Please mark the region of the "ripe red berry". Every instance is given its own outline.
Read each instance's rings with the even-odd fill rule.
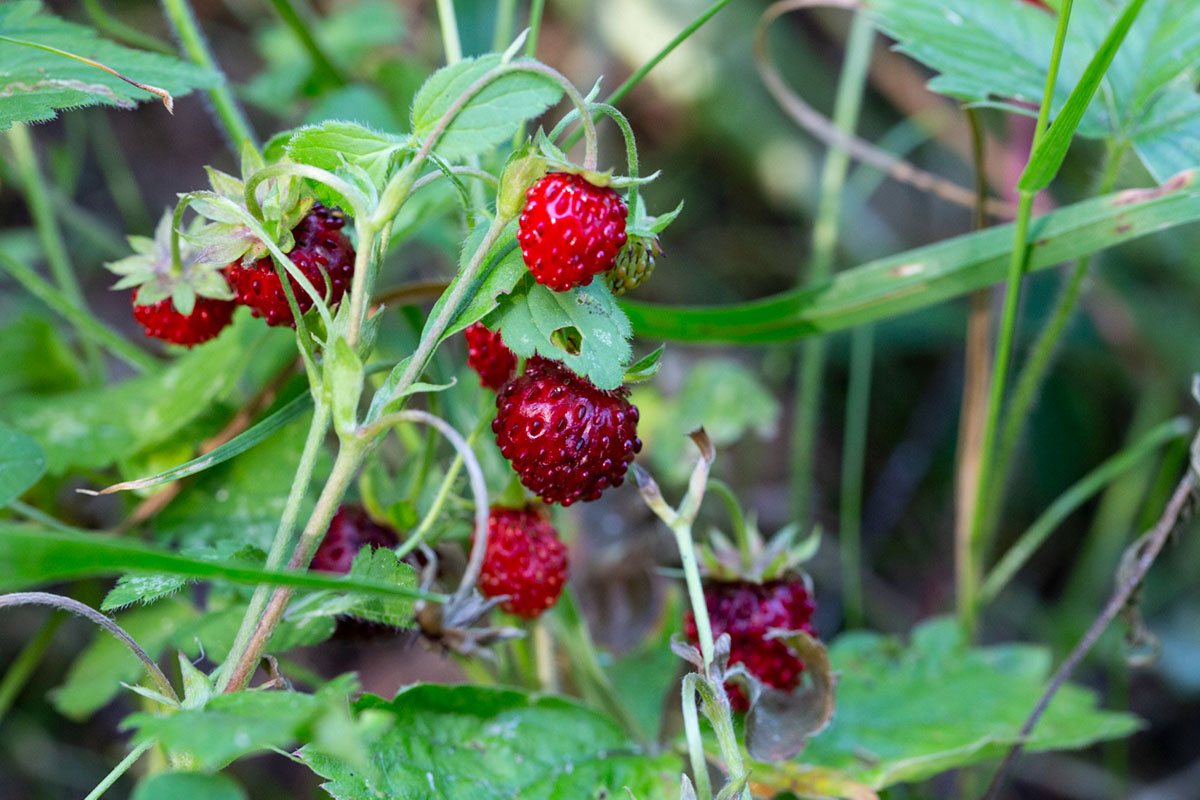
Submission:
[[[568,506],[579,500],[596,500],[607,487],[621,485],[628,467],[643,444],[637,436],[638,410],[627,400],[628,390],[603,391],[557,362],[536,356],[528,360],[524,373],[507,384],[497,396],[498,413],[492,425],[501,453],[511,462],[523,485],[547,502]]]
[[[731,636],[730,664],[739,663],[766,685],[785,691],[792,691],[799,687],[804,664],[783,642],[765,637],[770,629],[799,630],[817,636],[810,620],[816,606],[803,580],[785,577],[760,583],[745,581],[706,581],[704,585],[705,600],[714,638],[726,632]],[[735,710],[746,711],[750,704],[741,689],[731,682],[726,687]],[[689,611],[685,617],[685,632],[691,642],[698,643],[698,632],[693,614]]]
[[[316,204],[306,217],[292,230],[295,246],[287,255],[331,306],[337,304],[348,289],[352,278],[355,253],[350,241],[341,230],[345,220],[320,204]],[[295,320],[272,259],[268,254],[246,267],[236,261],[228,267],[227,274],[237,296],[236,302],[251,308],[253,316],[265,319],[268,325],[295,327]],[[306,313],[313,305],[312,297],[289,275],[292,290],[301,313]],[[330,285],[327,290],[324,272],[329,275]]]
[[[233,301],[197,296],[192,313],[188,315],[181,314],[174,306],[170,297],[154,303],[143,305],[136,304],[139,289],[135,288],[132,294],[134,319],[144,328],[146,336],[189,347],[215,338],[230,322],[236,306]]]
[[[493,332],[480,322],[476,322],[464,330],[468,348],[468,365],[479,374],[481,385],[497,391],[512,378],[517,366],[517,358],[504,343],[499,332]]]
[[[548,174],[528,189],[519,222],[518,238],[524,261],[537,282],[557,291],[589,284],[595,274],[611,269],[618,253],[626,242],[626,217],[629,211],[620,196],[611,188],[596,186],[577,174],[557,172]]]
[[[529,619],[536,618],[556,603],[566,582],[568,567],[567,550],[545,513],[532,505],[519,509],[492,507],[489,512],[487,549],[479,581],[480,592],[489,597],[509,596],[500,606],[507,612]]]
[[[310,569],[343,574],[349,573],[353,560],[362,548],[395,548],[399,543],[399,535],[391,528],[374,522],[362,507],[351,505],[342,505],[338,510],[331,521],[327,532],[311,561]]]

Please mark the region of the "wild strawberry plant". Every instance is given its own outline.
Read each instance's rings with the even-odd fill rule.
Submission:
[[[785,113],[830,143],[814,244],[814,283],[755,302],[689,308],[616,298],[677,265],[664,257],[685,197],[651,208],[636,132],[617,105],[659,57],[601,102],[606,83],[581,88],[536,55],[543,3],[533,2],[530,31],[511,37],[514,2],[498,3],[496,52],[463,58],[452,1],[436,3],[448,65],[363,79],[373,47],[398,34],[395,9],[367,2],[348,5],[309,28],[288,1],[275,4],[285,25],[267,36],[267,66],[241,94],[285,117],[305,92],[324,103],[320,118],[258,141],[184,0],[163,0],[183,54],[104,18],[129,48],[46,12],[36,0],[0,4],[0,124],[34,228],[33,247],[0,250],[0,267],[70,329],[23,317],[0,335],[0,509],[0,607],[48,606],[83,617],[106,631],[79,654],[48,701],[67,719],[84,720],[114,702],[137,708],[118,722],[124,753],[86,797],[129,789],[136,800],[244,799],[244,760],[256,755],[311,774],[333,798],[725,798],[784,795],[857,798],[1027,749],[1069,749],[1130,735],[1140,724],[1131,713],[1100,710],[1090,689],[1064,684],[1073,662],[1051,678],[1047,649],[1022,643],[976,647],[980,614],[1068,513],[1131,464],[1188,430],[1169,421],[1072,488],[987,571],[1020,428],[1096,251],[1199,218],[1196,71],[1200,66],[1197,10],[1162,0],[831,2],[857,9],[834,122],[822,119],[787,85],[767,46],[767,27],[785,13],[819,3],[785,2],[767,8],[757,32],[758,70]],[[655,383],[665,340],[743,344],[784,342],[856,326],[855,362],[870,368],[870,324],[983,288],[1009,278],[990,375],[965,436],[954,554],[958,619],[927,619],[905,637],[821,628],[813,611],[839,594],[848,619],[863,611],[856,521],[842,519],[842,590],[805,574],[823,539],[805,514],[768,537],[730,484],[712,475],[718,449],[776,429],[779,401],[737,362],[696,362],[673,398]],[[63,201],[46,182],[28,124],[82,106],[173,101],[203,89],[241,167],[207,167],[208,186],[178,185],[178,203],[106,264],[147,342],[124,338],[91,312],[59,230]],[[968,106],[1038,117],[1013,203],[921,171],[852,135],[875,28],[937,73],[929,87]],[[672,599],[656,632],[620,658],[601,652],[568,578],[581,551],[578,506],[624,494],[629,526],[647,507],[674,540]],[[979,231],[830,274],[849,156],[976,211]],[[403,635],[461,667],[462,684],[415,683],[381,697],[336,663],[307,667],[296,651]],[[1080,261],[1010,396],[1006,377],[1023,274],[1076,258]],[[1103,140],[1108,154],[1097,196],[1034,217],[1034,194],[1055,180],[1074,137]],[[1133,598],[1198,480],[1189,468],[1152,534],[1131,551],[1096,631],[1123,612],[1141,634]],[[797,395],[794,505],[806,509],[825,348],[810,338]],[[397,258],[433,227],[457,254],[456,269],[430,282],[399,270]],[[43,655],[58,622],[47,623],[0,682],[0,719]],[[88,529],[64,493],[116,495],[125,519],[107,534]],[[1151,185],[1110,194],[1133,152]],[[705,499],[722,501],[731,533],[700,530]],[[861,482],[861,441],[847,435],[845,483]],[[658,55],[669,53],[728,3],[719,0]],[[1015,217],[1013,224],[983,229],[987,214]],[[309,84],[294,81],[296,58],[308,64]],[[403,113],[379,98],[406,94]]]

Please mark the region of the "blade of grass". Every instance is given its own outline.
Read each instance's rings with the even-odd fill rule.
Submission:
[[[744,343],[781,342],[899,316],[1003,280],[1012,247],[1014,228],[1011,224],[961,236],[840,271],[827,282],[749,302],[720,306],[682,307],[626,300],[621,303],[639,336],[663,340]],[[1197,171],[1187,171],[1158,188],[1129,190],[1063,207],[1032,221],[1029,270],[1039,270],[1182,224],[1200,220],[1200,189]]]
[[[826,353],[826,342],[819,336],[805,341],[799,354],[792,442],[791,479],[791,500],[794,518],[803,524],[810,519],[815,456]],[[811,284],[827,281],[832,273],[837,249],[843,191],[850,161],[848,151],[833,146],[828,152],[821,178],[819,203],[814,223],[812,255],[806,277]],[[846,44],[846,53],[839,82],[833,117],[835,127],[845,133],[851,133],[857,128],[875,34],[872,20],[867,13],[855,12]]]
[[[1133,444],[1106,460],[1062,493],[1022,534],[990,572],[981,589],[982,600],[986,603],[994,599],[1012,578],[1069,515],[1119,477],[1159,450],[1164,444],[1187,436],[1191,429],[1191,422],[1181,416],[1158,425]]]

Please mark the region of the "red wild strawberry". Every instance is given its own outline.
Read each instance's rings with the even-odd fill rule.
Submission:
[[[558,292],[589,284],[595,274],[611,269],[618,253],[626,242],[626,205],[613,189],[594,185],[580,175],[557,172],[548,174],[528,189],[519,222],[518,238],[524,261],[537,282]]]
[[[341,505],[331,521],[328,530],[310,564],[310,569],[341,574],[349,573],[354,559],[362,548],[395,548],[399,543],[399,535],[391,528],[374,522],[362,507],[351,505]]]
[[[235,306],[233,301],[197,296],[192,313],[188,315],[181,314],[174,306],[172,298],[168,297],[158,302],[142,305],[136,304],[139,289],[134,289],[132,294],[134,319],[144,328],[146,336],[189,347],[214,339],[230,323]]]
[[[499,333],[490,330],[480,322],[476,322],[464,330],[468,348],[468,365],[479,374],[481,385],[497,391],[512,378],[517,366],[517,358],[504,343]]]
[[[795,577],[786,577],[759,583],[741,580],[731,581],[707,580],[704,585],[705,599],[714,638],[726,632],[731,636],[730,664],[739,663],[766,685],[789,692],[799,688],[804,664],[783,642],[766,638],[767,631],[774,629],[793,631],[799,630],[817,636],[810,620],[816,607],[803,580]],[[750,704],[743,692],[731,682],[726,687],[735,710],[746,711]],[[693,613],[688,612],[685,617],[685,633],[693,643],[698,643],[698,633]]]
[[[555,361],[536,356],[528,360],[524,373],[507,384],[497,396],[497,415],[492,425],[501,453],[511,462],[523,485],[548,502],[568,506],[579,500],[595,501],[606,487],[620,485],[630,463],[642,447],[636,433],[638,410],[627,400],[628,390],[604,391]]]
[[[501,606],[507,612],[529,619],[536,618],[556,603],[566,582],[568,568],[567,549],[543,511],[532,505],[519,509],[492,507],[489,512],[487,545],[483,567],[479,579],[479,588],[484,595],[490,597],[508,596]]]
[[[332,306],[339,302],[349,287],[352,278],[355,255],[352,245],[341,229],[344,219],[318,203],[292,230],[295,246],[287,255]],[[250,307],[253,315],[265,319],[268,325],[295,327],[295,320],[272,259],[268,254],[246,266],[234,261],[228,268],[229,279],[237,295],[237,303]],[[301,313],[307,312],[313,305],[312,297],[289,275],[292,290]],[[328,290],[323,272],[328,274],[330,282]]]

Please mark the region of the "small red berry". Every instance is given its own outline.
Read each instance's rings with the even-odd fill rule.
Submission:
[[[511,462],[523,485],[547,502],[568,506],[579,500],[596,500],[605,488],[622,484],[627,468],[643,445],[637,435],[638,410],[627,400],[628,390],[604,391],[555,361],[536,356],[528,360],[523,374],[509,382],[497,395],[498,414],[492,425],[501,453]]]
[[[188,315],[181,314],[174,306],[170,297],[152,304],[137,305],[138,288],[132,294],[134,319],[144,328],[146,336],[189,347],[214,339],[230,322],[236,306],[233,301],[197,296],[192,313]]]
[[[468,348],[468,365],[479,374],[481,385],[497,391],[512,378],[517,366],[517,358],[504,343],[499,332],[493,332],[480,322],[476,322],[464,330]]]
[[[611,268],[627,237],[625,232],[628,209],[616,191],[608,187],[596,186],[580,175],[556,172],[545,176],[528,189],[519,222],[518,238],[524,261],[537,282],[559,292],[589,284],[595,275]]]
[[[399,536],[392,528],[379,524],[372,520],[363,508],[352,505],[342,505],[338,510],[331,521],[327,532],[311,561],[310,569],[341,574],[349,574],[353,560],[362,548],[395,548],[399,543]]]
[[[782,578],[759,583],[748,581],[705,581],[704,594],[714,638],[726,632],[731,636],[730,664],[739,663],[766,685],[785,691],[793,691],[800,686],[804,663],[781,641],[765,638],[771,629],[791,631],[801,630],[816,637],[811,621],[815,604],[803,580],[796,578]],[[730,682],[726,687],[735,710],[746,711],[750,705],[740,688]],[[684,619],[686,635],[694,644],[698,642],[698,632],[693,614],[688,612]]]
[[[557,532],[543,512],[532,505],[521,509],[494,507],[489,511],[487,547],[478,587],[486,597],[508,596],[501,607],[509,613],[529,619],[536,618],[556,603],[565,585],[568,569],[567,547],[559,540]]]
[[[296,246],[286,254],[332,306],[339,302],[349,287],[352,279],[355,253],[350,241],[341,230],[345,219],[317,203],[292,231]],[[268,254],[246,267],[239,262],[228,265],[227,274],[237,296],[237,303],[251,308],[253,316],[265,319],[268,325],[295,327],[295,320],[272,259]],[[289,275],[292,290],[301,313],[307,312],[313,305],[312,297]],[[331,286],[327,288],[323,271],[328,274]]]

